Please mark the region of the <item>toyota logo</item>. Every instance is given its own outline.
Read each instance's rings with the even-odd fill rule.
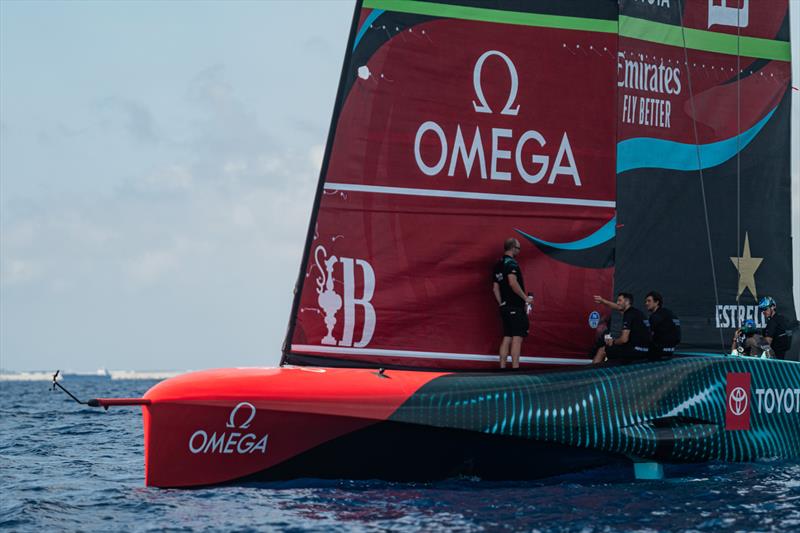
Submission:
[[[741,387],[736,387],[730,391],[728,398],[728,405],[732,413],[737,416],[744,414],[748,405],[748,397],[746,391]]]

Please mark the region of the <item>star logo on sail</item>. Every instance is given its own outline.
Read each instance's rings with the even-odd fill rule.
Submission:
[[[757,300],[757,290],[754,276],[756,271],[762,262],[764,258],[752,257],[749,242],[749,236],[746,231],[743,250],[741,257],[729,257],[738,271],[739,277],[737,295],[737,301],[743,293],[745,289],[749,290],[753,297]]]
[[[766,326],[763,315],[759,311],[757,304],[758,297],[755,279],[755,274],[763,261],[764,257],[753,257],[750,246],[748,233],[746,232],[741,256],[729,258],[738,272],[738,283],[736,295],[736,302],[732,304],[717,304],[715,311],[717,328],[737,328],[747,320],[753,320],[758,328],[762,328]],[[740,300],[747,289],[755,301],[752,305]]]

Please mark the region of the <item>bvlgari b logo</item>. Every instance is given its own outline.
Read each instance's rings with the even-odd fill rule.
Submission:
[[[315,262],[320,274],[316,279],[317,302],[324,315],[327,333],[321,340],[322,344],[329,345],[362,348],[368,345],[374,333],[376,322],[376,312],[371,302],[375,288],[375,277],[373,267],[365,260],[329,255],[324,246],[318,245],[314,253]],[[356,307],[363,307],[363,323],[360,341],[354,342],[354,335],[356,323]],[[337,314],[343,308],[344,310],[344,322],[340,339],[334,338],[334,329],[337,323]],[[362,277],[363,292],[359,298],[355,295],[357,269]],[[335,267],[340,266],[342,282],[335,278]],[[336,283],[341,283],[341,295],[337,289]]]

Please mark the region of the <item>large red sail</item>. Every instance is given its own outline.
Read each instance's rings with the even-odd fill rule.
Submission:
[[[523,346],[522,363],[587,363],[599,315],[591,295],[611,293],[614,261],[617,44],[617,3],[612,1],[540,2],[437,2],[369,0],[357,6],[289,332],[284,361],[300,363],[322,358],[352,364],[457,369],[494,367],[502,328],[491,290],[491,271],[506,238],[516,236],[524,245],[519,259],[527,289],[536,295],[531,331]]]

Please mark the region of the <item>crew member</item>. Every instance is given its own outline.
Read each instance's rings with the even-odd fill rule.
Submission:
[[[526,310],[527,306],[532,303],[533,297],[526,294],[524,282],[519,264],[515,259],[521,250],[520,243],[516,238],[507,238],[504,243],[504,254],[494,267],[493,276],[493,293],[499,307],[503,328],[503,337],[499,351],[500,369],[506,368],[507,359],[510,352],[512,363],[512,368],[519,368],[519,360],[523,338],[528,335],[529,327],[529,322]]]
[[[759,307],[766,320],[766,325],[763,332],[764,340],[769,344],[777,359],[785,359],[785,356],[791,345],[791,332],[788,326],[788,320],[776,311],[776,302],[772,297],[766,296],[759,301]]]
[[[593,363],[601,363],[607,359],[611,360],[630,361],[647,357],[649,350],[650,337],[648,329],[644,322],[644,316],[640,311],[632,306],[633,297],[630,293],[620,292],[615,302],[594,295],[594,301],[605,305],[622,313],[623,321],[621,335],[616,338],[606,334],[604,347],[599,348],[593,359]]]
[[[773,357],[773,352],[763,336],[759,334],[754,320],[746,320],[739,329],[737,329],[734,335],[731,348],[732,355],[760,356],[765,353],[767,357]]]
[[[646,295],[645,302],[645,306],[650,315],[648,321],[651,335],[650,356],[654,358],[666,356],[671,356],[674,352],[681,339],[680,322],[673,312],[668,309],[663,307],[663,297],[658,291],[651,291]]]

